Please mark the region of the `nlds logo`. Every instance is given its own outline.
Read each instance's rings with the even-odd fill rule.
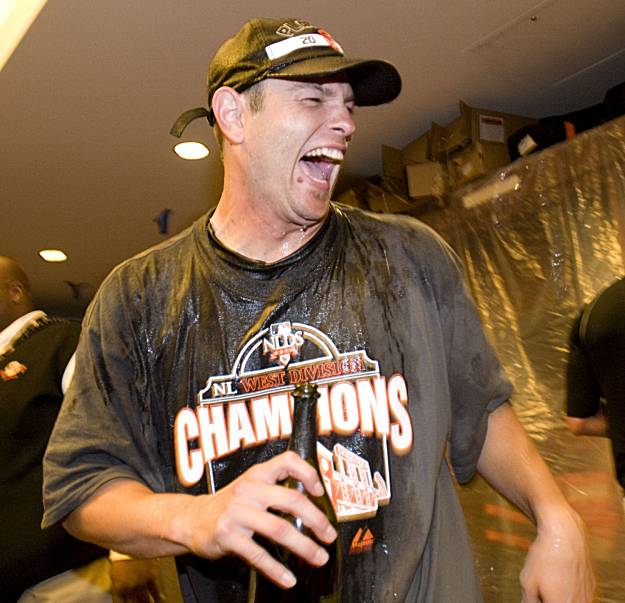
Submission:
[[[285,367],[292,359],[296,359],[305,340],[301,331],[293,332],[290,322],[284,322],[271,325],[268,339],[264,337],[262,345],[262,354],[270,359],[270,361],[277,361]]]

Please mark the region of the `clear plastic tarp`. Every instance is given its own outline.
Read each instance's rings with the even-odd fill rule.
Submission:
[[[598,601],[609,603],[625,602],[625,523],[621,490],[614,476],[609,439],[571,435],[565,425],[565,371],[570,327],[581,306],[625,273],[625,118],[619,119],[512,164],[488,179],[454,193],[446,207],[418,217],[439,231],[460,255],[466,266],[468,280],[487,332],[515,387],[513,408],[549,464],[565,494],[587,525],[598,582]],[[518,603],[521,599],[518,578],[526,552],[536,532],[530,522],[479,478],[459,489],[472,535],[486,603]]]

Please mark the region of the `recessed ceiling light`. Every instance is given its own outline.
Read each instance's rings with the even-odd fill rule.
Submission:
[[[194,160],[201,159],[209,155],[209,151],[208,149],[203,143],[189,141],[179,143],[174,146],[174,152],[179,156],[184,159]]]
[[[46,261],[51,262],[62,262],[67,260],[66,254],[62,251],[58,249],[43,249],[39,251],[39,255]]]
[[[45,4],[47,0],[2,0],[0,3],[0,70],[1,70]]]

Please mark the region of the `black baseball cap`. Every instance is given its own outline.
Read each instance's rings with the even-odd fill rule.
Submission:
[[[377,59],[347,58],[342,48],[329,33],[303,20],[291,18],[278,19],[256,18],[246,22],[237,34],[223,43],[209,65],[206,84],[209,109],[203,107],[187,111],[180,116],[170,131],[175,136],[179,137],[190,122],[198,117],[206,117],[211,125],[216,122],[211,107],[212,96],[221,86],[228,86],[240,92],[263,80],[271,78],[278,79],[303,80],[323,77],[344,73],[353,88],[355,104],[361,106],[370,106],[390,102],[399,95],[401,88],[401,78],[396,68],[388,62]]]

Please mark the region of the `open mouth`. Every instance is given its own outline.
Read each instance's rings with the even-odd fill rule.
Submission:
[[[326,147],[320,147],[310,151],[303,156],[300,161],[306,174],[315,181],[326,183],[330,182],[333,173],[341,164],[344,157],[344,153],[338,149]]]

